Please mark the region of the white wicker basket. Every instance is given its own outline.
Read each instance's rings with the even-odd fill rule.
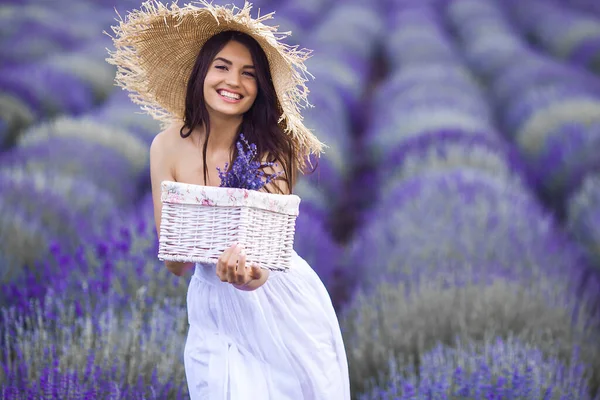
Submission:
[[[234,243],[239,243],[244,246],[247,257],[247,264],[255,262],[261,267],[273,270],[283,271],[289,268],[293,251],[296,218],[299,212],[300,197],[293,195],[273,194],[251,190],[194,185],[169,181],[162,181],[161,186],[162,213],[160,230],[158,259],[167,260],[216,264],[222,252]]]

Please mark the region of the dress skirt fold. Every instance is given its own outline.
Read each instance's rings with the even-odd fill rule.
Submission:
[[[214,266],[197,264],[188,288],[187,301],[189,329],[184,352],[185,371],[191,400],[350,400],[350,390],[347,361],[338,320],[329,295],[318,276],[302,258],[294,253],[290,269],[286,272],[271,272],[268,281],[256,290],[248,292],[239,290],[228,283],[222,283],[216,275]]]

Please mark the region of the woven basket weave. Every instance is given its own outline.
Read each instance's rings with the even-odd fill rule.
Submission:
[[[194,185],[163,180],[161,184],[162,213],[160,230],[158,259],[163,260],[216,264],[222,252],[234,243],[241,243],[245,248],[247,264],[256,263],[261,267],[272,270],[283,271],[289,268],[293,251],[296,219],[299,213],[300,198],[295,195],[287,195],[273,194],[243,189]]]

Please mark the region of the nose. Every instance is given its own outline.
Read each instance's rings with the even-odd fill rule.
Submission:
[[[233,87],[238,87],[240,84],[240,77],[238,73],[234,71],[232,71],[228,74],[227,75],[226,80],[226,84]]]

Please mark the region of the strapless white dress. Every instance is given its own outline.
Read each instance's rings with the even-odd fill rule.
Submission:
[[[188,288],[187,301],[189,329],[184,352],[185,371],[191,400],[350,400],[350,389],[347,360],[339,324],[329,294],[316,273],[301,257],[294,253],[290,270],[286,272],[271,272],[268,281],[255,291],[245,292],[220,281],[211,265],[197,264]]]

